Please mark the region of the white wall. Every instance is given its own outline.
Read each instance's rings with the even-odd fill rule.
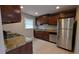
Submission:
[[[79,55],[79,5],[76,12],[76,16],[77,24],[77,30],[76,34],[77,32],[76,37],[76,41],[75,44],[76,42],[75,47],[75,52],[73,53],[78,53]]]
[[[24,13],[22,13],[22,18],[21,22],[17,23],[5,24],[3,25],[3,29],[6,31],[10,31],[16,33],[18,33],[25,36],[26,37],[33,37],[33,29],[25,29],[24,25],[25,27],[24,21],[24,17],[29,18],[35,19],[33,18],[36,18],[32,16]]]
[[[6,50],[5,49],[4,41],[3,37],[3,33],[2,30],[3,32],[2,26],[1,15],[1,9],[0,12],[0,54],[4,54]]]

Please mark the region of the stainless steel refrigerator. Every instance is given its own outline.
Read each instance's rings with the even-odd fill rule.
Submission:
[[[73,33],[74,20],[73,16],[72,18],[68,18],[58,19],[57,26],[57,46],[68,50],[72,50],[72,45]]]

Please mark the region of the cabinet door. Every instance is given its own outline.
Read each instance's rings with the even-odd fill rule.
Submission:
[[[37,17],[37,25],[46,24],[48,23],[48,16],[39,16],[41,17]]]
[[[21,20],[21,13],[20,6],[18,5],[3,5],[5,6],[1,6],[1,12],[2,20],[3,24],[14,23],[22,21]]]
[[[35,38],[39,38],[39,32],[38,31],[34,31],[34,36]]]
[[[40,36],[41,34],[41,39],[48,41],[49,41],[49,33],[47,32],[41,32]]]
[[[49,23],[48,24],[52,25],[56,25],[57,23],[57,16],[49,16]]]
[[[76,13],[76,9],[72,9],[72,10],[63,11],[59,13],[59,18],[70,18],[75,17]]]
[[[49,41],[49,33],[44,31],[35,31],[35,36],[33,37],[37,37],[36,38],[44,40]]]
[[[28,42],[30,43],[26,43],[24,46],[20,47],[20,53],[23,54],[32,54],[33,52],[32,48],[33,50],[32,46],[32,42]]]
[[[33,52],[32,48],[33,50],[32,46],[32,42],[29,42],[24,45],[20,47],[14,49],[6,53],[9,54],[32,54]]]

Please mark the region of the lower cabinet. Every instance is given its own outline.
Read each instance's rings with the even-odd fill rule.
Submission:
[[[44,40],[49,41],[49,33],[45,31],[34,31],[34,37],[40,39]]]
[[[27,43],[24,45],[20,47],[14,49],[6,53],[9,54],[32,54],[33,53],[32,46],[32,42],[28,42],[30,43]]]

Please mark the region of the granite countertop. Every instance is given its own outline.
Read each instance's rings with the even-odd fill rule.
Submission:
[[[52,32],[57,32],[57,30],[47,29],[35,29],[35,31],[41,31]]]
[[[26,44],[27,43],[32,41],[32,38],[28,39],[30,38],[26,38],[23,36],[15,36],[17,37],[9,38],[4,41],[6,41],[5,45],[6,43],[6,52],[11,51],[11,50],[19,47]]]

